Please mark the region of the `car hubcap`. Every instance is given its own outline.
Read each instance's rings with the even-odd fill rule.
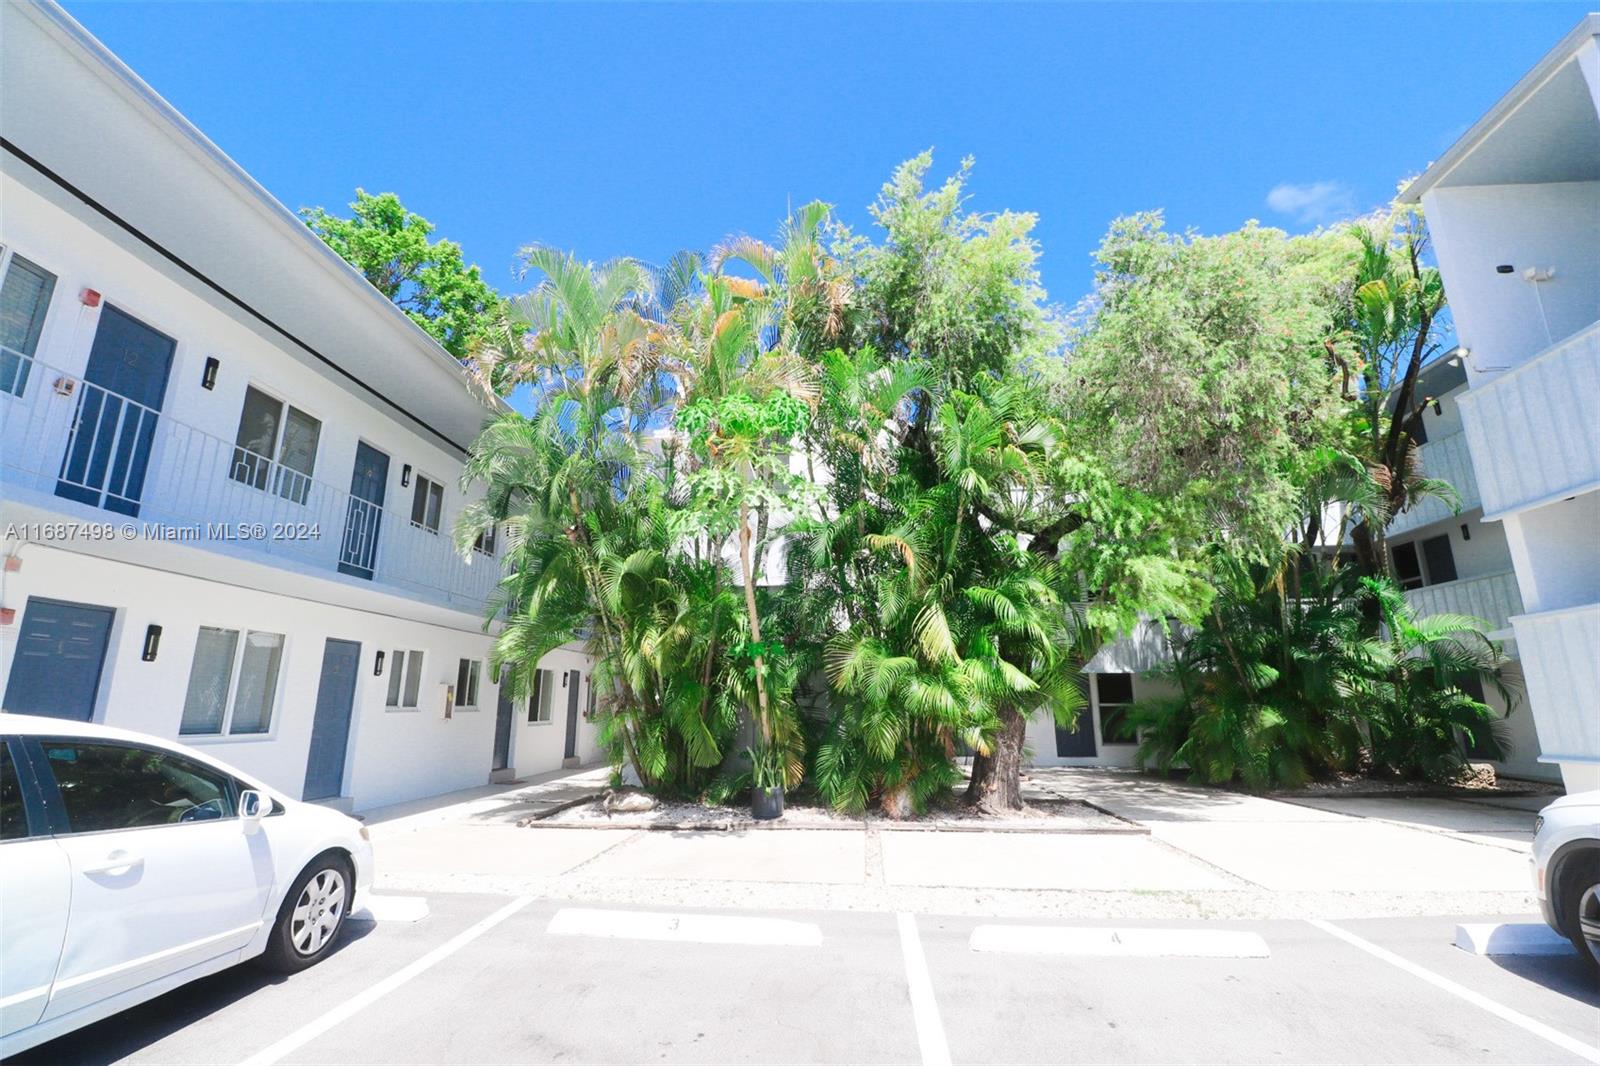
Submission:
[[[338,928],[344,912],[345,900],[345,881],[340,871],[331,868],[319,871],[305,886],[296,903],[290,922],[290,941],[300,955],[314,955],[325,946]]]
[[[1591,955],[1600,963],[1600,885],[1589,886],[1580,899],[1579,908],[1579,922],[1581,935]]]

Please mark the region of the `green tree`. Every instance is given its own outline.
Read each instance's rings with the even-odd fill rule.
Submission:
[[[465,264],[460,244],[444,239],[429,241],[434,224],[405,208],[394,193],[369,194],[358,187],[350,219],[334,215],[319,207],[301,209],[301,218],[323,240],[455,357],[464,359],[477,341],[489,332],[500,310],[500,296],[482,279],[478,266]]]
[[[1116,219],[1097,253],[1100,265],[1093,300],[1079,325],[1064,366],[1052,374],[1055,394],[1073,429],[1123,482],[1189,510],[1197,531],[1259,560],[1279,557],[1285,532],[1299,524],[1300,492],[1298,458],[1338,435],[1337,386],[1323,343],[1333,332],[1352,250],[1319,237],[1296,238],[1254,224],[1218,237],[1168,233],[1158,212]]]
[[[1441,319],[1447,302],[1439,270],[1425,262],[1427,235],[1420,212],[1410,205],[1396,205],[1389,213],[1349,226],[1348,233],[1359,250],[1348,298],[1324,347],[1340,371],[1341,395],[1349,410],[1351,449],[1367,467],[1377,492],[1369,505],[1361,509],[1351,535],[1358,559],[1369,573],[1390,575],[1386,530],[1393,518],[1431,495],[1456,506],[1459,499],[1452,485],[1423,474],[1415,436],[1423,408],[1435,398],[1417,392],[1421,370],[1441,350]]]
[[[676,414],[676,426],[690,438],[693,461],[687,477],[692,525],[683,531],[696,538],[705,530],[714,536],[730,528],[736,537],[748,639],[744,649],[751,661],[756,703],[758,785],[768,787],[793,782],[802,767],[798,751],[792,762],[776,758],[779,727],[767,672],[772,655],[764,642],[756,587],[759,573],[754,563],[752,509],[760,506],[764,513],[786,510],[799,487],[788,466],[789,444],[803,432],[817,389],[808,368],[783,347],[764,344],[765,327],[774,312],[768,287],[715,273],[702,278],[701,294],[681,302],[672,316],[679,329],[672,347],[678,352],[683,404]]]
[[[1365,579],[1366,589],[1377,599],[1383,619],[1382,652],[1375,660],[1375,677],[1360,695],[1374,767],[1399,775],[1443,783],[1455,780],[1466,766],[1462,740],[1479,745],[1497,758],[1509,753],[1509,743],[1492,709],[1463,690],[1463,679],[1474,678],[1493,687],[1509,710],[1515,709],[1515,692],[1501,648],[1485,634],[1488,622],[1462,615],[1434,614],[1419,619],[1398,587],[1381,579]]]

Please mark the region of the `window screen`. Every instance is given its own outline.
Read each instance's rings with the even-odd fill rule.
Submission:
[[[0,288],[0,350],[0,391],[20,396],[25,392],[32,358],[35,354],[56,280],[55,276],[23,257],[13,255]]]
[[[199,631],[180,727],[180,734],[221,734],[231,687],[239,633],[233,630],[202,626]]]

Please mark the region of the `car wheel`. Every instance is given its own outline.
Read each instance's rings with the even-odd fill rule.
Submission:
[[[1591,857],[1579,863],[1575,862],[1568,871],[1563,872],[1561,897],[1565,910],[1563,920],[1567,934],[1591,968],[1600,971],[1600,857]]]
[[[348,861],[336,853],[327,853],[314,860],[294,882],[281,907],[264,956],[265,965],[281,972],[294,972],[315,964],[331,950],[345,921],[353,892],[353,879]]]

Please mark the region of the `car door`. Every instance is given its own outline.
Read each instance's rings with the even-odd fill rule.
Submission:
[[[70,874],[67,854],[52,837],[28,767],[20,764],[25,757],[19,741],[0,738],[0,961],[0,1037],[13,1033],[37,1023],[45,1010],[67,930]]]
[[[34,760],[49,776],[44,799],[53,805],[53,825],[71,868],[71,909],[60,964],[44,1018],[53,1018],[160,978],[241,950],[262,925],[274,869],[266,833],[247,834],[236,812],[238,785],[223,772],[165,748],[79,737],[39,738]]]

